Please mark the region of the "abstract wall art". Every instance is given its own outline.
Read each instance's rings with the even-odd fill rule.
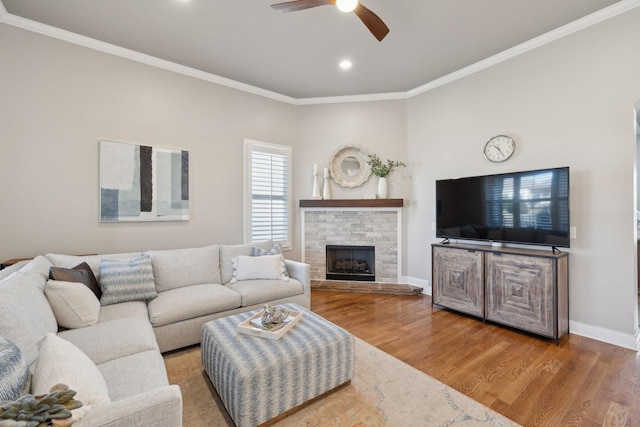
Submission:
[[[159,221],[189,221],[189,151],[162,148],[110,141],[99,141],[100,175],[100,222]]]

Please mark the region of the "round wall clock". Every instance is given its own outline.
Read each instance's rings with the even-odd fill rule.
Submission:
[[[487,160],[494,162],[502,162],[510,158],[515,150],[515,142],[511,137],[504,135],[499,135],[491,138],[484,146],[484,155]]]

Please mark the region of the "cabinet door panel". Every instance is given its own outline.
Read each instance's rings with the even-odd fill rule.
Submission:
[[[476,316],[480,317],[484,316],[483,305],[483,256],[482,252],[434,247],[433,252],[433,302],[439,305]]]
[[[554,279],[554,260],[548,259],[506,254],[499,255],[492,253],[486,253],[486,296],[486,319],[553,338],[556,329],[554,311],[555,304]]]

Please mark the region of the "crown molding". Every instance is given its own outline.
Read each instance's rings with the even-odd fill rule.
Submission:
[[[382,101],[403,99],[407,99],[407,92],[392,92],[390,93],[367,94],[361,95],[340,96],[328,97],[304,98],[296,99],[295,105],[306,105],[325,104],[348,103],[361,102]]]
[[[55,27],[44,24],[7,13],[4,6],[0,0],[0,22],[57,39],[110,54],[162,69],[224,86],[290,104],[296,104],[296,99],[291,97],[209,73],[169,61],[104,42]]]
[[[0,22],[79,45],[187,76],[195,78],[293,105],[305,105],[368,102],[407,99],[453,82],[498,64],[586,28],[629,11],[640,6],[640,0],[623,0],[610,6],[502,52],[413,89],[403,92],[308,98],[295,98],[182,65],[128,49],[103,42],[71,32],[23,18],[10,14],[0,0]]]
[[[557,29],[551,31],[528,41],[456,71],[437,79],[411,90],[407,91],[407,98],[415,96],[445,85],[493,66],[570,35],[576,32],[626,12],[640,6],[640,0],[622,0],[620,2],[586,16]]]

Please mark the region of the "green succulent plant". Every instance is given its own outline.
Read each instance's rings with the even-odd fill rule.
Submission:
[[[61,427],[69,427],[73,423],[71,410],[82,407],[82,402],[72,398],[76,395],[76,391],[72,390],[65,384],[57,384],[51,388],[48,394],[35,396],[31,394],[24,395],[17,400],[13,401],[0,402],[0,427],[46,427],[50,426]]]

